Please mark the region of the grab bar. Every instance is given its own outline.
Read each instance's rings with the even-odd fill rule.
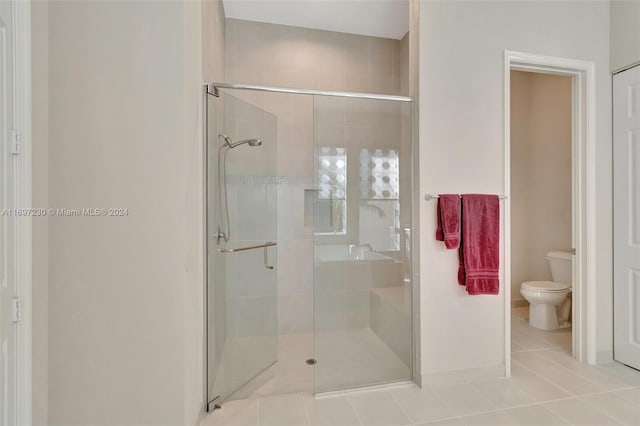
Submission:
[[[219,249],[219,252],[226,253],[233,253],[243,251],[269,247],[278,245],[276,244],[278,243],[269,241],[263,244],[258,245],[250,246],[235,248],[225,248]]]

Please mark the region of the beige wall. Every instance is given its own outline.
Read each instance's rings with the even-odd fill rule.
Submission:
[[[403,69],[401,41],[234,19],[226,19],[226,81],[239,83],[311,89],[400,94]],[[348,182],[357,182],[349,188],[350,193],[358,193],[359,166],[357,162],[359,147],[369,145],[382,148],[396,148],[397,138],[403,136],[404,145],[400,152],[401,164],[409,164],[408,132],[403,132],[401,109],[399,105],[381,105],[371,101],[334,98],[314,98],[310,96],[235,91],[230,93],[277,116],[277,176],[313,179],[314,173],[314,138],[324,146],[348,146],[348,163]],[[304,219],[304,188],[308,188],[309,182],[296,180],[296,184],[280,185],[278,195],[278,241],[279,329],[280,333],[309,332],[313,327],[313,246],[314,242],[312,225]],[[358,199],[349,196],[347,235],[327,242],[339,244],[358,243]],[[405,166],[401,180],[401,193],[407,194],[409,168]],[[408,35],[405,39],[404,74],[408,74]],[[408,208],[401,208],[401,227],[409,220]],[[234,137],[233,122],[227,116],[226,131]],[[251,127],[245,119],[242,131]],[[250,133],[236,136],[250,137]]]
[[[226,19],[225,55],[226,77],[227,82],[298,88],[394,94],[400,94],[401,55],[400,42],[395,40],[233,19]],[[313,173],[313,144],[299,141],[313,141],[314,99],[309,96],[266,94],[258,92],[234,92],[233,96],[243,99],[278,116],[278,171],[281,176],[311,177]]]
[[[611,30],[610,49],[610,69],[614,71],[640,61],[640,0],[614,0],[610,2],[610,26]]]
[[[510,50],[594,61],[596,73],[596,238],[595,281],[597,285],[596,344],[600,359],[610,359],[612,346],[611,325],[612,276],[611,257],[611,116],[609,61],[609,5],[604,2],[457,2],[436,1],[420,3],[420,193],[475,192],[501,194],[504,190],[504,103],[504,50]],[[457,253],[443,249],[442,244],[434,241],[436,203],[420,201],[421,248],[421,285],[421,303],[422,373],[430,374],[472,369],[470,373],[495,374],[503,370],[505,359],[505,307],[504,292],[497,296],[470,296],[456,283]]]
[[[229,81],[286,87],[301,87],[311,89],[332,90],[396,94],[400,93],[400,80],[399,41],[395,40],[248,21],[232,19],[227,19],[226,34],[226,63],[227,77]]]
[[[203,30],[203,42],[204,82],[225,81],[225,24],[226,20],[222,0],[204,0],[203,5],[203,15],[204,19]]]
[[[202,94],[202,6],[201,2],[53,2],[49,4],[48,34],[49,40],[48,106],[49,112],[48,205],[55,208],[120,207],[129,209],[127,217],[57,217],[49,219],[48,245],[48,425],[172,425],[195,424],[201,414],[203,400],[202,335],[202,176],[201,110]],[[46,155],[43,146],[33,159]],[[34,60],[45,61],[40,51]],[[34,193],[43,192],[42,187],[34,188]]]
[[[409,71],[410,63],[410,33],[408,32],[400,41],[400,93],[404,96],[409,96],[409,77],[410,69]]]
[[[571,170],[572,84],[570,77],[515,71],[511,71],[511,270],[511,300],[523,300],[519,287],[523,281],[552,280],[545,256],[546,252],[553,250],[570,250],[572,241],[571,200]]]

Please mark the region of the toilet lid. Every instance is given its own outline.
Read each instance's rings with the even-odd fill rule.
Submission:
[[[550,281],[530,281],[522,283],[522,288],[533,291],[558,292],[569,290],[569,286],[563,284],[557,283]]]

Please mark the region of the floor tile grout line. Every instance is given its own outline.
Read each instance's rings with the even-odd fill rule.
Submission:
[[[406,412],[406,411],[399,402],[397,398],[391,391],[388,390],[384,391],[388,394],[391,399],[400,409],[400,410],[405,416],[409,421],[409,424],[406,426],[411,426],[418,423]]]
[[[588,378],[584,377],[581,375],[555,360],[546,358],[541,358],[544,360],[561,367],[562,368],[568,371],[574,376],[581,378],[586,381],[592,384],[599,386],[601,386],[600,384],[595,382]],[[597,365],[593,365],[595,371],[596,368],[597,370]],[[571,359],[575,359],[572,356]]]
[[[487,398],[486,398],[474,387],[473,389],[481,395],[484,400],[494,407],[494,409],[480,412],[472,414],[468,414],[454,417],[455,418],[462,417],[466,417],[478,414],[482,414],[500,411],[501,409],[496,406]],[[450,408],[443,399],[444,398],[438,396],[437,392],[433,392],[435,397],[446,409],[450,410]],[[461,383],[457,385],[464,385],[464,384],[473,386],[474,382],[469,382],[465,383]],[[449,418],[445,418],[440,420],[441,421],[451,419]]]
[[[511,407],[499,408],[492,410],[476,412],[476,413],[462,415],[442,418],[443,419],[433,420],[437,422],[444,421],[455,419],[460,419],[468,417],[472,417],[478,415],[488,414],[497,412],[530,407],[537,406],[542,406],[548,403],[570,400],[610,393],[617,392],[618,390],[607,390],[609,391],[598,392],[581,395],[572,395],[568,397],[560,398],[544,401],[538,401],[534,403],[528,404],[516,405]],[[619,390],[623,390],[634,389],[635,387],[620,389]],[[545,407],[548,411],[552,411]],[[554,415],[556,414],[552,412]]]
[[[552,417],[556,418],[564,423],[565,423],[570,426],[577,426],[575,425],[574,425],[570,422],[562,417],[558,415],[547,407],[546,407],[542,404],[541,403],[541,408],[549,413]]]
[[[305,399],[305,394],[302,392],[297,393],[299,394],[302,400],[303,409],[307,420],[307,424],[310,426],[311,426],[311,422]]]
[[[363,426],[364,426],[364,423],[357,409],[351,400],[350,395],[349,393],[348,393],[344,395],[349,405],[353,410],[360,425]]]
[[[260,426],[260,401],[261,397],[257,397],[256,400],[256,426]]]
[[[601,411],[596,408],[595,410],[602,415],[613,422],[613,425],[618,426],[624,426],[626,425],[620,423],[614,418],[613,418]],[[560,414],[549,407],[543,407],[545,408],[563,420],[567,421],[570,424],[572,424],[570,420]],[[551,401],[551,403],[556,402],[558,401]],[[581,402],[585,402],[583,401],[578,401]]]
[[[529,368],[521,362],[518,362],[516,359],[515,362],[519,364],[521,368],[522,368],[528,371],[541,380],[545,381],[555,386],[565,392],[571,395],[574,395],[574,393],[557,383],[556,383],[549,379],[543,376]],[[513,365],[513,360],[512,363]]]

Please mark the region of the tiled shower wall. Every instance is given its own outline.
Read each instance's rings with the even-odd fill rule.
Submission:
[[[401,75],[406,74],[408,51],[401,41],[233,19],[227,19],[225,31],[225,60],[226,82],[313,89],[394,94],[401,94]],[[313,212],[305,207],[305,191],[308,205],[314,174],[314,113],[319,114],[312,96],[233,91],[233,95],[265,110],[277,116],[278,232],[278,325],[280,333],[311,332],[313,327]],[[333,146],[344,145],[345,140],[354,141],[351,135],[362,134],[363,127],[374,127],[371,119],[367,123],[350,121],[347,107],[335,108],[322,129],[316,127],[316,134],[330,135]],[[401,227],[407,220],[410,208],[401,208]],[[389,131],[400,137],[400,123],[392,123]],[[410,149],[401,150],[401,163],[409,158]],[[379,123],[375,123],[378,128],[375,132],[371,129],[368,134],[379,135]],[[365,145],[371,141],[365,139],[361,142]],[[344,243],[359,243],[353,239]]]

